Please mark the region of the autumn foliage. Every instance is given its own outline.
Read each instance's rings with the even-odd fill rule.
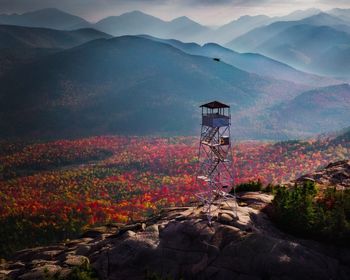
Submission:
[[[185,204],[194,199],[194,195],[200,188],[195,179],[197,164],[198,139],[193,137],[168,138],[103,136],[74,140],[63,140],[45,143],[1,143],[0,162],[0,235],[5,237],[0,248],[0,255],[5,256],[17,249],[76,236],[89,226],[110,223],[123,223],[143,219],[165,207]],[[259,180],[263,185],[288,181],[327,164],[331,161],[339,160],[349,157],[350,149],[347,142],[334,144],[327,138],[305,142],[290,142],[276,143],[248,142],[236,143],[233,148],[234,175],[236,184]]]

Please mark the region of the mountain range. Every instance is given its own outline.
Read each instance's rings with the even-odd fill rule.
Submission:
[[[328,13],[337,17],[345,21],[350,22],[350,9],[342,9],[337,8],[333,9],[329,11],[328,12]]]
[[[112,36],[90,28],[71,31],[64,31],[45,28],[33,28],[29,27],[0,25],[0,76],[12,69],[20,65],[34,61],[37,59],[59,51],[65,49],[73,47],[95,39],[104,38],[110,38]]]
[[[165,21],[150,15],[137,11],[130,12],[117,16],[112,16],[102,19],[95,23],[91,23],[80,17],[75,16],[57,9],[49,8],[21,14],[14,14],[10,15],[4,14],[0,15],[0,24],[33,27],[40,27],[64,30],[70,30],[86,28],[93,28],[110,34],[114,36],[146,34],[164,38],[177,38],[184,41],[203,40],[202,35],[206,34],[211,29],[195,22],[186,17],[180,17],[170,21]]]
[[[329,75],[337,77],[349,74],[349,60],[347,60],[347,48],[350,47],[350,25],[339,24],[344,22],[326,14],[319,14],[317,15],[300,21],[286,22],[278,22],[255,29],[235,39],[226,45],[229,48],[244,52],[253,52],[262,54],[292,66],[300,70],[310,72],[321,75]],[[337,66],[342,70],[333,69],[326,64],[331,64],[332,57],[337,58]]]
[[[255,29],[227,43],[226,46],[234,49],[238,51],[251,51],[258,50],[260,45],[271,40],[276,36],[285,31],[296,26],[303,25],[309,25],[315,28],[326,26],[331,27],[334,31],[338,26],[343,27],[342,32],[345,26],[350,32],[350,26],[348,26],[346,22],[333,16],[329,15],[325,13],[319,13],[319,14],[306,18],[296,21],[278,21],[270,24],[266,26],[262,26]]]
[[[56,22],[57,29],[8,25],[0,25],[0,121],[1,137],[69,137],[111,133],[141,135],[148,134],[169,135],[198,134],[199,113],[197,105],[215,98],[232,105],[232,123],[236,139],[284,139],[306,137],[347,126],[350,90],[348,85],[339,80],[349,80],[350,36],[346,10],[333,10],[327,14],[311,10],[297,12],[270,24],[271,19],[263,16],[244,17],[236,21],[240,30],[255,28],[237,38],[225,47],[215,43],[206,43],[202,45],[163,38],[170,37],[195,38],[196,34],[216,34],[212,29],[201,26],[184,16],[168,22],[137,12],[111,17],[94,24],[72,18],[65,26],[88,27],[76,30],[59,30],[61,25]],[[145,35],[115,37],[90,27],[97,26],[113,29],[116,21],[119,34],[137,32],[143,19]],[[157,34],[162,33],[162,39],[152,36],[150,30]],[[50,9],[47,11],[60,14],[58,10]],[[250,52],[239,53],[233,49]],[[41,24],[45,23],[41,15]],[[322,75],[337,77],[329,78]]]
[[[145,34],[165,39],[176,39],[187,42],[195,42],[200,43],[215,42],[221,44],[227,43],[235,38],[261,26],[270,24],[274,22],[297,21],[319,14],[321,11],[317,9],[299,10],[291,13],[285,16],[277,17],[269,17],[264,15],[250,16],[243,16],[219,27],[213,28],[202,25],[184,16],[176,18],[170,21],[166,21],[139,11],[128,12],[118,16],[110,16],[95,23],[91,23],[80,17],[53,8],[49,8],[21,14],[4,14],[0,15],[0,24],[34,27],[43,27],[64,30],[70,30],[84,28],[93,28],[114,36],[129,35],[136,35]],[[335,9],[328,12],[338,19],[340,25],[349,22],[347,18],[348,14],[348,10],[340,9]]]
[[[184,41],[202,41],[201,36],[205,34],[209,31],[209,28],[203,26],[193,21],[186,17],[180,17],[170,21],[164,21],[160,19],[143,13],[138,11],[127,13],[120,16],[113,16],[103,19],[92,26],[97,29],[115,36],[147,34],[163,38],[177,38]]]
[[[332,130],[339,130],[349,125],[350,113],[350,84],[341,84],[307,91],[299,95],[291,100],[273,107],[269,111],[270,113],[265,116],[265,123],[268,123],[272,126],[274,126],[274,130],[279,131],[284,134],[286,138],[291,136],[308,137],[312,135],[319,134]]]
[[[89,28],[70,31],[64,31],[45,28],[31,28],[19,26],[4,25],[0,25],[0,49],[23,48],[62,49],[71,48],[82,44],[92,40],[103,38],[111,38],[111,35]]]
[[[91,28],[115,36],[144,34],[163,39],[176,39],[184,42],[209,43],[220,43],[235,51],[261,54],[305,72],[309,72],[319,75],[326,75],[347,81],[349,77],[348,49],[349,43],[348,39],[350,32],[350,11],[345,9],[333,9],[326,13],[316,9],[311,9],[303,11],[296,11],[282,17],[269,17],[264,15],[250,16],[244,16],[216,28],[204,26],[186,17],[180,17],[170,21],[166,21],[139,11],[128,12],[119,16],[110,16],[92,24],[81,18],[56,9],[44,9],[22,14],[0,15],[0,23],[10,25],[43,27],[64,30],[69,30],[85,28]],[[315,44],[310,46],[308,40]]]
[[[274,79],[284,80],[299,84],[315,87],[325,86],[335,84],[339,84],[340,82],[336,80],[306,73],[295,69],[286,64],[280,62],[259,54],[253,53],[239,53],[214,43],[208,43],[201,46],[195,43],[184,43],[180,41],[172,39],[170,40],[161,39],[145,35],[141,37],[168,44],[189,54],[198,55],[219,59],[224,62],[245,71]]]
[[[43,27],[55,29],[59,29],[68,30],[75,29],[79,26],[87,27],[90,24],[86,20],[82,18],[62,11],[58,9],[52,8],[43,9],[34,11],[21,14],[0,14],[0,24],[9,25],[14,25],[32,27]]]
[[[294,83],[266,78],[246,72],[227,64],[206,57],[189,55],[171,46],[143,38],[130,36],[109,39],[99,39],[43,58],[10,72],[0,80],[1,104],[1,136],[28,135],[62,135],[116,133],[134,134],[161,133],[180,134],[194,132],[198,122],[198,104],[210,100],[214,97],[230,104],[238,116],[245,108],[269,106],[294,97],[305,88]],[[17,77],[23,77],[19,85]]]

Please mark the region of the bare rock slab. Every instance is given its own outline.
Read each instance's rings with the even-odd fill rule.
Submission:
[[[23,250],[14,255],[13,260],[2,265],[0,272],[0,279],[12,278],[10,279],[42,279],[47,275],[59,275],[68,279],[71,271],[75,267],[85,267],[90,264],[96,271],[101,279],[110,280],[145,279],[147,272],[161,278],[184,279],[233,279],[246,280],[269,279],[326,280],[333,279],[346,280],[350,279],[350,249],[326,246],[313,241],[301,240],[279,231],[259,208],[272,200],[271,196],[259,193],[247,193],[244,198],[247,206],[234,208],[235,202],[230,200],[228,205],[223,205],[214,213],[211,226],[207,221],[205,211],[202,206],[195,207],[169,208],[151,222],[139,223],[120,227],[113,232],[108,227],[108,232],[104,232],[102,227],[97,230],[92,230],[83,238],[67,242],[60,245]]]

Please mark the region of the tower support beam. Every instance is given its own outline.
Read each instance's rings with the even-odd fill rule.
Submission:
[[[211,224],[214,212],[219,210],[221,205],[226,203],[233,211],[237,215],[237,205],[234,185],[233,180],[232,151],[231,147],[230,130],[231,119],[230,110],[230,106],[217,101],[214,101],[200,106],[202,109],[202,123],[199,150],[199,167],[197,176],[197,180],[204,190],[196,195],[199,200],[203,203],[209,224]],[[234,204],[229,204],[228,200],[234,200]]]

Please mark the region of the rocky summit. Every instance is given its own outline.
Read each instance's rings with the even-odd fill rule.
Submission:
[[[318,186],[323,187],[335,187],[338,189],[350,188],[350,160],[346,160],[342,161],[331,163],[324,168],[316,171],[310,174],[305,175],[296,180],[297,183],[301,183],[305,181],[310,180],[316,182]]]
[[[318,279],[350,279],[350,250],[324,245],[314,241],[298,239],[282,232],[275,227],[262,209],[271,201],[272,195],[254,192],[241,195],[236,208],[234,200],[222,205],[215,205],[218,209],[214,212],[212,225],[208,225],[206,214],[202,206],[181,207],[164,209],[160,215],[145,222],[121,226],[112,226],[93,229],[85,233],[80,239],[68,241],[58,245],[24,250],[16,253],[11,260],[2,264],[0,270],[0,279],[43,279],[49,276],[68,278],[74,267],[90,264],[96,271],[100,279],[226,279]]]

